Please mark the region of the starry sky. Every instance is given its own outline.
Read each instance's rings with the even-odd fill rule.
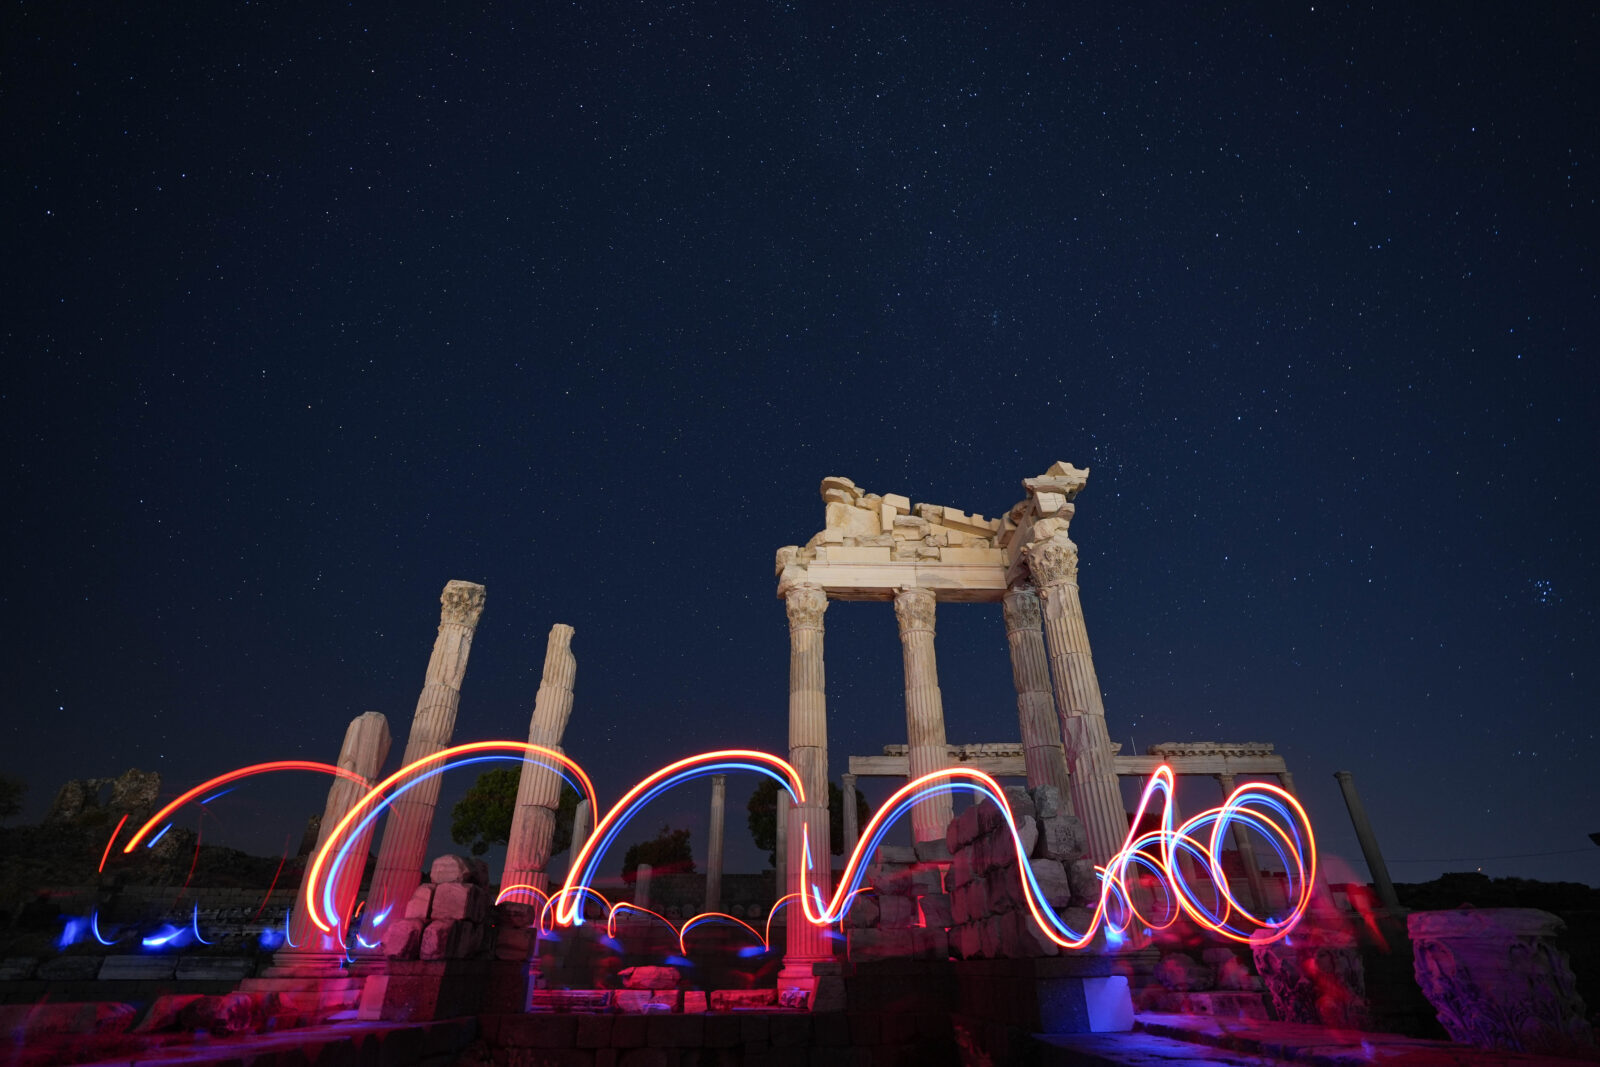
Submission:
[[[27,778],[32,819],[66,778],[156,768],[170,793],[249,761],[335,758],[346,722],[368,708],[390,716],[397,766],[449,578],[484,582],[489,596],[465,684],[456,738],[525,737],[549,626],[576,626],[577,696],[565,743],[610,798],[669,759],[723,745],[785,749],[788,639],[772,555],[822,528],[821,477],[997,516],[1055,459],[1092,469],[1075,518],[1084,606],[1113,738],[1132,751],[1166,740],[1270,740],[1285,755],[1333,862],[1366,875],[1332,772],[1353,770],[1396,881],[1460,870],[1600,884],[1596,774],[1597,564],[1597,13],[1585,4],[1473,6],[648,3],[520,6],[9,5],[0,16],[1,404],[8,630],[0,770]],[[831,766],[906,739],[898,637],[887,605],[835,604],[826,616]],[[952,743],[1019,736],[999,607],[950,605],[939,611],[938,664]],[[286,775],[249,784],[205,815],[207,840],[274,854],[319,806],[324,780]],[[746,783],[729,782],[731,869],[761,865],[741,825]],[[690,827],[703,850],[705,788],[641,817]]]

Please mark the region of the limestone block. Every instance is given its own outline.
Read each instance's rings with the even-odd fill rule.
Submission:
[[[1031,815],[1022,817],[1018,826],[1018,836],[1021,841],[1024,853],[1029,856],[1035,855],[1040,837],[1038,821]]]
[[[430,866],[429,878],[433,884],[460,883],[472,881],[475,874],[472,862],[468,857],[446,853],[436,858]]]
[[[32,957],[8,957],[0,961],[0,982],[26,980],[32,976],[38,961]]]
[[[776,1002],[776,989],[750,989],[748,990],[713,990],[710,995],[710,1006],[713,1011],[730,1011],[740,1009],[756,1009],[773,1006]]]
[[[626,989],[670,990],[678,988],[680,981],[680,975],[676,968],[663,966],[645,966],[641,965],[625,969],[619,973]]]
[[[941,960],[950,958],[948,936],[944,928],[926,927],[913,929],[913,957],[919,959],[930,959]]]
[[[1060,861],[1047,858],[1037,858],[1029,862],[1037,883],[1052,907],[1067,907],[1073,898],[1073,891],[1066,869]]]
[[[486,928],[483,924],[469,921],[461,921],[460,927],[458,952],[461,958],[471,958],[477,955],[484,945],[484,932]]]
[[[36,976],[39,980],[55,982],[93,980],[102,967],[102,958],[95,956],[67,956],[63,955],[44,961],[38,965]]]
[[[705,1013],[708,1009],[708,999],[705,991],[689,990],[682,993],[683,1003],[682,1009],[685,1014],[697,1013]]]
[[[822,976],[817,978],[810,1004],[811,1011],[820,1013],[843,1012],[846,1007],[846,995],[844,979],[840,976]]]
[[[911,927],[916,919],[915,903],[909,896],[881,896],[879,902],[880,916],[878,926],[883,929],[899,929]]]
[[[996,871],[1009,871],[1015,868],[1018,860],[1016,841],[1007,829],[990,837],[990,861]]]
[[[1059,955],[1060,948],[1047,937],[1034,921],[1030,913],[1024,910],[1008,913],[1000,917],[1001,955],[1006,958],[1026,959]]]
[[[1036,816],[1041,820],[1050,818],[1064,812],[1060,790],[1058,786],[1051,784],[1036,786],[1032,792]]]
[[[978,818],[975,807],[968,807],[952,820],[946,832],[946,844],[949,851],[954,855],[969,844],[979,833]]]
[[[1101,881],[1091,859],[1079,858],[1065,864],[1072,893],[1072,899],[1081,906],[1094,907],[1099,901],[1101,894]]]
[[[1020,821],[1025,816],[1033,816],[1036,812],[1032,796],[1026,788],[1021,786],[1008,786],[1003,789],[1007,802],[1011,810],[1014,821]]]
[[[1076,816],[1059,814],[1041,821],[1041,835],[1043,843],[1038,850],[1042,856],[1063,861],[1071,861],[1083,857],[1086,851],[1086,836],[1082,823]]]
[[[941,561],[948,564],[993,567],[1003,566],[1003,555],[1000,549],[982,547],[948,547],[941,551]]]
[[[428,920],[435,886],[429,883],[419,884],[404,908],[403,919]]]
[[[916,869],[913,873],[912,886],[912,895],[919,896],[932,893],[940,893],[944,891],[943,871],[938,867],[923,867]]]
[[[1215,988],[1215,975],[1212,968],[1195,960],[1190,955],[1180,952],[1172,952],[1164,956],[1155,969],[1153,977],[1165,988],[1176,991],[1203,991]]]
[[[960,887],[969,883],[974,877],[971,851],[969,847],[957,851],[954,855],[951,867],[947,876],[947,880],[952,887]]]
[[[625,1013],[658,1014],[666,1014],[676,1011],[682,998],[678,990],[650,990],[646,989],[632,990],[625,989],[615,991],[614,1002],[618,1010]]]
[[[851,901],[845,917],[845,925],[849,928],[865,928],[879,925],[880,909],[877,900],[865,894],[857,894]]]
[[[154,1001],[145,1017],[133,1030],[137,1033],[159,1032],[177,1029],[183,1011],[197,1001],[203,999],[202,994],[163,994]]]
[[[1026,899],[1020,872],[1014,867],[1008,870],[995,872],[988,881],[988,901],[991,914],[1026,908]]]
[[[463,955],[462,944],[465,922],[448,919],[434,919],[423,927],[419,951],[420,959],[431,960],[459,958]]]
[[[962,959],[972,959],[981,956],[981,934],[978,924],[968,923],[960,926],[951,932],[952,948]]]
[[[918,898],[918,905],[924,924],[930,928],[948,928],[952,923],[952,899],[944,893],[931,893]]]
[[[915,928],[885,929],[851,929],[847,935],[848,956],[852,962],[865,962],[884,959],[909,958],[915,954],[917,945],[916,936],[918,932]]]
[[[502,926],[497,929],[494,952],[496,959],[518,961],[530,958],[536,941],[535,930],[527,927],[515,928]]]
[[[977,924],[980,937],[980,955],[984,958],[994,959],[1001,958],[1000,953],[1002,917],[996,915],[992,915]]]
[[[508,928],[521,929],[536,926],[539,908],[531,904],[520,902],[507,902],[495,906],[496,923],[501,929]]]
[[[910,846],[880,845],[876,854],[876,865],[881,869],[887,871],[891,865],[908,866],[916,862],[915,850]]]
[[[952,860],[951,852],[947,847],[943,837],[916,842],[913,848],[918,863],[947,864]]]
[[[233,1035],[260,1032],[266,1025],[265,1003],[261,996],[244,993],[231,993],[218,996],[204,996],[186,1006],[179,1014],[179,1025],[185,1030],[204,1030],[214,1035]]]
[[[979,836],[984,836],[992,834],[1000,828],[1004,822],[997,808],[992,801],[986,799],[974,807],[978,821]]]
[[[484,919],[488,906],[488,893],[480,886],[467,883],[445,883],[434,887],[431,911],[431,919],[453,919],[479,922]]]
[[[897,896],[912,897],[916,895],[917,889],[914,870],[900,869],[892,872],[887,872],[873,880],[873,884],[880,899],[887,896]]]
[[[820,489],[826,501],[830,492],[843,493],[845,498],[851,500],[861,499],[862,492],[851,479],[840,476],[827,476],[821,480]]]
[[[989,901],[989,882],[985,877],[972,881],[966,888],[969,921],[977,921],[989,915],[992,911]]]
[[[950,894],[951,925],[959,926],[968,922],[970,917],[968,910],[969,895],[965,886],[961,886]]]

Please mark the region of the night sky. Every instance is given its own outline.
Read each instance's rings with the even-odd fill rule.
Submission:
[[[1596,257],[1600,20],[1588,4],[1394,5],[838,5],[641,3],[412,11],[228,4],[10,4],[1,15],[0,334],[7,632],[1,770],[27,778],[35,820],[64,779],[157,768],[171,793],[241,764],[279,758],[333,760],[347,720],[369,708],[389,715],[397,766],[449,578],[488,586],[455,737],[525,737],[550,624],[576,626],[577,700],[565,742],[609,798],[669,759],[728,744],[785,751],[788,638],[772,555],[822,529],[821,478],[998,516],[1056,459],[1092,468],[1071,532],[1082,553],[1081,593],[1113,738],[1129,750],[1184,739],[1273,741],[1287,759],[1336,868],[1367,876],[1331,773],[1353,770],[1397,881],[1458,870],[1600,883],[1596,704],[1600,585]],[[831,767],[906,739],[898,638],[887,604],[834,604],[826,619]],[[1013,741],[1019,734],[999,606],[942,606],[937,649],[950,741]],[[251,782],[205,812],[205,839],[275,854],[319,806],[326,780],[286,775]],[[703,850],[705,787],[642,816],[689,827]],[[729,782],[731,866],[756,869],[741,815],[750,782]],[[476,768],[445,785],[447,806]]]

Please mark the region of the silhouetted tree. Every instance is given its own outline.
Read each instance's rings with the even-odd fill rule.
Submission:
[[[23,799],[27,790],[26,782],[20,778],[9,774],[0,774],[0,824],[21,812]]]
[[[520,766],[507,766],[482,773],[474,785],[452,809],[451,837],[457,844],[468,845],[473,855],[481,855],[493,845],[505,845],[509,840],[520,776]],[[580,797],[570,785],[563,781],[558,803],[551,850],[552,857],[570,848],[575,811]]]
[[[625,881],[634,881],[639,864],[646,864],[652,867],[652,875],[666,873],[693,873],[695,869],[690,842],[690,831],[686,829],[673,830],[663,823],[655,839],[631,845],[624,854],[622,874]]]
[[[775,867],[776,849],[776,812],[778,784],[774,779],[764,778],[747,801],[747,823],[756,847],[768,851],[769,864]],[[841,855],[844,849],[843,828],[843,791],[831,781],[829,785],[830,850],[833,855]],[[870,814],[869,808],[861,792],[855,793],[857,813],[857,827],[863,827]]]

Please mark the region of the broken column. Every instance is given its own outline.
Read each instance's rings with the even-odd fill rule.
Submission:
[[[1066,533],[1074,509],[1064,492],[1049,491],[1050,477],[1024,481],[1033,494],[1041,517],[1033,524],[1031,541],[1023,551],[1041,598],[1044,629],[1051,664],[1055,699],[1069,775],[1073,810],[1084,823],[1092,859],[1103,865],[1123,846],[1129,825],[1116,776],[1102,697],[1092,658],[1078,589],[1078,551]]]
[[[712,781],[711,803],[709,816],[705,911],[718,911],[721,906],[721,883],[723,862],[726,775],[713,775]]]
[[[468,661],[473,635],[485,602],[484,586],[466,581],[451,581],[444,587],[440,625],[412,723],[404,757],[406,766],[449,746],[460,701],[460,689]],[[407,903],[420,880],[441,781],[435,776],[402,793],[390,808],[368,897],[371,911],[378,912]]]
[[[815,583],[797,583],[784,590],[791,642],[789,716],[789,762],[796,768],[804,789],[804,801],[788,808],[786,892],[803,893],[808,884],[817,885],[826,900],[831,894],[831,866],[828,797],[827,743],[823,633],[823,616],[828,604],[825,591]],[[787,924],[787,945],[779,986],[813,988],[812,965],[832,959],[832,950],[823,930],[806,921],[799,900],[792,905],[797,917]],[[807,871],[805,857],[808,846],[813,866]]]
[[[1374,832],[1353,782],[1352,772],[1340,770],[1333,774],[1338,781],[1363,853],[1373,879],[1375,889],[1383,905],[1392,910],[1399,909],[1399,902]]]
[[[904,588],[894,598],[903,654],[910,778],[914,779],[948,765],[948,752],[934,646],[936,598],[932,589]],[[947,792],[917,802],[912,811],[913,837],[916,842],[942,840],[952,815],[952,802]]]
[[[287,945],[274,955],[274,968],[298,968],[322,965],[336,968],[343,964],[343,951],[333,937],[321,933],[300,901],[305,888],[303,880],[289,919]],[[350,721],[338,758],[338,766],[361,776],[370,784],[375,781],[389,753],[391,737],[385,715],[370,710]],[[339,871],[333,894],[341,923],[349,914],[364,874],[372,833],[371,826],[354,840]],[[369,790],[348,779],[338,776],[329,788],[315,850],[319,851],[327,841],[328,837]]]
[[[543,891],[548,891],[547,865],[555,830],[555,819],[560,800],[562,777],[551,767],[529,761],[522,764],[516,805],[511,826],[501,886],[528,885]],[[550,630],[542,675],[529,728],[528,743],[558,750],[572,707],[576,665],[570,646],[574,631],[571,626],[557,623]]]
[[[1056,785],[1064,796],[1070,796],[1068,775],[1060,728],[1051,688],[1049,664],[1041,627],[1042,615],[1037,590],[1029,584],[1019,582],[1009,589],[1002,602],[1018,709],[1028,786]]]

